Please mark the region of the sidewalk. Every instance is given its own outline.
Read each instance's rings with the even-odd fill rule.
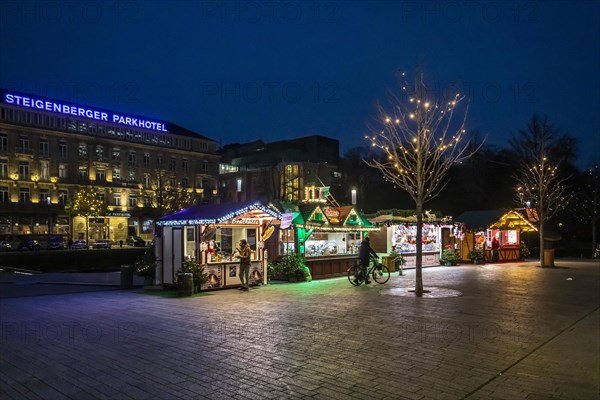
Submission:
[[[405,276],[394,275],[386,285],[351,286],[345,278],[261,287],[245,293],[230,289],[192,298],[164,298],[138,289],[2,299],[0,303],[0,399],[274,399],[297,398],[326,399],[594,399],[600,396],[600,263],[556,261],[559,268],[543,269],[531,263],[429,268],[422,270],[426,289],[449,289],[463,293],[460,297],[424,298],[384,295],[389,289],[414,287],[414,270],[405,270]]]

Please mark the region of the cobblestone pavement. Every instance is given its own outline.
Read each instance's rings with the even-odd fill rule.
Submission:
[[[384,289],[414,287],[414,271],[405,271],[405,276],[394,275],[385,286],[375,284],[352,287],[345,278],[253,288],[248,294],[230,289],[192,298],[165,298],[137,289],[1,299],[0,306],[0,399],[274,399],[297,398],[330,399],[598,399],[600,395],[600,263],[557,261],[558,268],[538,268],[534,263],[428,268],[423,271],[425,286],[460,291],[463,296],[443,298],[419,298],[382,294]]]

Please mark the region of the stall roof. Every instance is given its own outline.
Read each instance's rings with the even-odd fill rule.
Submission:
[[[346,206],[334,207],[328,206],[324,208],[322,204],[310,203],[298,204],[298,212],[293,221],[294,224],[300,226],[308,226],[319,229],[326,230],[372,230],[376,228],[375,226],[363,217],[355,210],[353,206]],[[325,209],[331,209],[338,213],[336,215],[328,216]],[[322,219],[319,220],[311,218],[316,211],[318,211]],[[357,217],[355,222],[351,222],[349,216],[355,213]]]
[[[246,213],[253,212],[253,218],[279,218],[279,213],[263,205],[259,202],[253,202],[231,203],[200,206],[193,206],[163,217],[157,220],[157,225],[162,226],[177,226],[221,223],[235,217]]]
[[[489,228],[498,229],[519,229],[526,232],[531,231],[538,231],[529,218],[521,212],[524,210],[516,209],[509,210],[503,209],[491,210],[469,211],[465,212],[457,217],[456,221],[463,222],[468,230],[480,230]]]

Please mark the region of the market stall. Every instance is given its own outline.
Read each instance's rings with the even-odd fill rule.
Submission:
[[[393,251],[401,254],[405,260],[404,267],[416,267],[416,234],[417,226],[414,211],[406,210],[396,210],[398,211],[381,212],[369,218],[370,222],[378,225],[379,231],[371,234],[371,244],[374,250],[379,253],[388,254]],[[440,266],[440,254],[444,248],[452,247],[458,251],[462,232],[461,224],[453,223],[450,217],[439,218],[434,214],[426,212],[422,230],[422,266]]]
[[[539,220],[535,209],[527,209],[495,210],[470,211],[466,212],[457,217],[458,221],[463,222],[465,226],[461,256],[462,260],[470,260],[473,250],[484,252],[486,262],[497,262],[517,261],[521,259],[520,246],[523,232],[537,232],[537,228],[534,224]],[[492,251],[492,242],[494,238],[498,241],[497,257],[495,260]]]
[[[348,268],[355,264],[361,240],[365,233],[378,229],[361,216],[352,206],[332,206],[322,201],[320,202],[307,202],[300,204],[295,212],[281,215],[283,220],[289,220],[287,224],[282,223],[279,240],[280,244],[280,254],[294,252],[305,256],[305,262],[314,279],[345,275]]]
[[[163,280],[156,283],[166,285],[175,283],[175,277],[185,258],[189,257],[200,261],[208,275],[208,281],[201,289],[216,289],[237,286],[241,284],[239,277],[239,261],[236,257],[236,249],[240,239],[245,239],[252,249],[250,275],[251,284],[267,283],[266,264],[269,255],[265,245],[280,222],[278,212],[257,202],[235,203],[222,205],[194,206],[161,218],[156,222],[162,233],[156,242],[160,273],[156,277]]]

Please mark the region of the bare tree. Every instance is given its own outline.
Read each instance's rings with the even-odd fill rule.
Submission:
[[[416,270],[415,295],[420,297],[424,292],[422,274],[422,229],[424,205],[430,200],[437,196],[447,183],[444,178],[453,164],[461,162],[471,156],[478,148],[470,148],[468,142],[464,143],[467,108],[461,119],[454,118],[456,106],[465,98],[456,92],[449,100],[436,99],[429,90],[421,74],[415,81],[413,93],[406,82],[402,86],[404,98],[390,95],[390,110],[382,106],[378,107],[379,121],[371,136],[366,136],[374,146],[382,150],[385,156],[379,159],[364,160],[368,165],[381,171],[385,179],[409,194],[414,202],[416,211]]]
[[[567,178],[558,175],[558,167],[560,160],[550,157],[556,146],[556,129],[550,124],[546,118],[542,119],[534,115],[529,123],[526,130],[519,131],[519,136],[511,141],[513,147],[518,146],[522,156],[522,162],[516,173],[515,179],[517,183],[516,191],[517,199],[520,205],[528,204],[536,209],[539,221],[540,265],[545,267],[544,256],[545,243],[544,238],[545,223],[549,220],[558,212],[565,209],[572,197],[566,184]]]

